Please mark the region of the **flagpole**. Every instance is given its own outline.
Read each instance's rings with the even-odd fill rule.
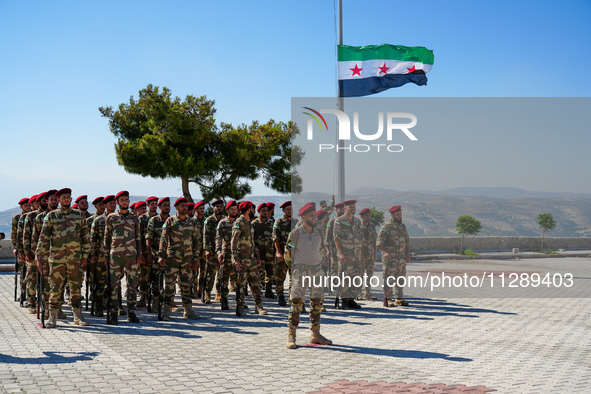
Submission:
[[[344,141],[339,138],[340,133],[337,133],[337,144],[338,166],[337,176],[338,196],[338,202],[343,202],[345,199],[345,166],[344,145]],[[342,11],[342,0],[339,0],[338,5],[338,45],[343,45],[343,34]],[[344,112],[344,101],[340,87],[338,89],[338,98],[337,109]],[[337,86],[339,86],[338,79],[338,74],[337,77]],[[338,63],[338,55],[337,57],[337,65]]]

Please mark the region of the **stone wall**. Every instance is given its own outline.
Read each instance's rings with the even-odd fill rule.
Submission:
[[[477,251],[510,251],[514,248],[519,248],[521,252],[531,250],[529,249],[539,250],[541,246],[541,237],[509,237],[487,236],[466,236],[464,239],[464,249],[468,248]],[[452,237],[411,237],[411,252],[439,251],[442,252],[459,251],[460,247],[461,237],[456,236]],[[580,238],[562,237],[546,237],[544,241],[544,249],[582,249],[591,250],[591,237]]]

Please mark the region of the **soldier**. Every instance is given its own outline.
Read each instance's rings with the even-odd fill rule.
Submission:
[[[320,205],[321,209],[327,212],[328,218],[332,214],[335,208],[335,197],[336,196],[332,195],[332,201],[330,206],[327,206],[327,202],[325,200],[321,200],[320,203]]]
[[[27,297],[27,285],[26,281],[27,273],[27,268],[26,257],[24,253],[24,247],[23,243],[24,233],[24,227],[26,215],[32,211],[37,210],[39,206],[36,200],[37,200],[38,195],[34,195],[28,199],[26,206],[26,211],[19,216],[17,225],[16,236],[15,235],[16,243],[15,250],[21,266],[19,267],[21,275],[20,281],[21,289],[20,304],[25,307],[29,307]]]
[[[167,299],[164,306],[163,320],[169,321],[171,312],[170,303],[174,295],[174,288],[178,276],[180,284],[184,313],[183,318],[197,319],[201,317],[193,310],[189,285],[193,266],[198,264],[201,235],[192,218],[188,217],[188,201],[184,196],[176,200],[175,205],[177,212],[174,216],[167,218],[162,228],[162,235],[160,243],[158,264],[162,267],[166,267],[165,286]]]
[[[213,208],[214,213],[206,219],[204,223],[203,242],[203,248],[205,252],[205,256],[207,263],[207,267],[206,278],[210,278],[205,285],[205,291],[204,302],[207,304],[211,303],[211,293],[215,279],[216,274],[219,269],[219,261],[214,257],[215,251],[215,242],[217,225],[222,218],[223,204],[222,200],[216,200],[211,204]],[[216,302],[218,298],[221,302],[221,291],[218,286],[216,289]]]
[[[192,218],[194,217],[195,213],[195,204],[193,203],[188,203],[188,210],[187,215]]]
[[[254,230],[251,221],[254,216],[254,204],[249,201],[245,201],[239,204],[241,215],[234,223],[232,233],[231,246],[232,260],[234,264],[236,272],[236,295],[237,300],[236,315],[240,317],[245,317],[246,313],[244,309],[245,304],[244,299],[246,284],[247,280],[250,286],[255,302],[255,314],[265,315],[267,314],[263,307],[259,279],[258,269],[261,263],[254,242]]]
[[[274,294],[272,289],[273,283],[275,280],[275,260],[273,238],[273,223],[269,218],[269,211],[266,203],[263,203],[258,206],[257,211],[259,213],[259,217],[252,222],[254,229],[254,235],[256,246],[261,262],[261,284],[265,286],[265,298],[274,299],[278,298]]]
[[[129,211],[129,191],[120,191],[115,198],[120,210],[107,216],[105,228],[104,244],[106,259],[106,264],[110,264],[110,280],[112,291],[110,295],[112,308],[109,324],[117,325],[117,311],[113,306],[118,304],[121,282],[124,272],[127,279],[127,321],[134,323],[140,322],[136,315],[136,307],[137,297],[136,292],[139,266],[145,262],[142,253],[142,246],[140,240],[139,218]]]
[[[334,228],[334,238],[339,264],[339,278],[347,277],[351,279],[343,280],[340,289],[340,296],[342,301],[341,309],[361,309],[360,305],[356,303],[354,299],[357,293],[356,289],[352,288],[352,281],[354,276],[358,274],[361,266],[364,262],[362,254],[363,246],[363,238],[361,221],[354,216],[356,209],[355,200],[350,200],[343,202],[345,207],[345,214],[335,219]]]
[[[376,241],[377,235],[375,227],[370,221],[371,217],[371,213],[370,209],[366,208],[360,211],[360,216],[362,220],[362,230],[364,245],[362,252],[364,263],[359,274],[361,276],[365,275],[369,278],[373,277],[374,271],[374,264],[377,258],[377,254]],[[378,299],[371,294],[371,286],[367,286],[362,296],[361,287],[359,290],[359,295],[358,299],[374,300]]]
[[[96,218],[100,216],[104,213],[105,209],[104,201],[104,197],[98,197],[93,200],[92,204],[95,208],[96,212],[87,218],[87,223],[89,226],[90,229],[92,225],[92,224]]]
[[[206,270],[206,265],[205,252],[203,246],[200,250],[199,265],[196,270],[193,274],[193,288],[197,290],[193,292],[193,298],[196,298],[202,294],[203,289],[202,287],[205,282]],[[197,203],[196,202],[195,207],[196,215],[194,219],[196,224],[199,229],[199,233],[203,235],[205,218],[204,216],[205,208],[205,201],[201,201]]]
[[[91,215],[88,211],[89,205],[87,200],[88,196],[86,195],[81,195],[74,201],[77,205],[79,210],[84,214],[85,218],[87,218],[91,216]]]
[[[79,211],[78,205],[76,203],[72,205],[71,208],[73,210]]]
[[[410,305],[403,297],[403,288],[398,285],[398,278],[406,275],[406,265],[410,260],[410,245],[408,233],[405,226],[402,222],[402,217],[401,206],[393,206],[389,211],[393,219],[382,225],[377,237],[377,245],[382,252],[384,287],[384,306],[391,307],[395,305],[404,306]],[[392,288],[386,285],[386,281],[388,277],[392,277],[396,281],[394,285],[396,301],[392,303]]]
[[[101,203],[94,204],[97,209],[96,216],[91,225],[91,250],[90,254],[92,263],[96,265],[97,279],[97,289],[95,297],[96,303],[95,308],[95,316],[100,317],[104,316],[103,311],[105,288],[107,280],[107,256],[104,246],[105,230],[107,217],[111,214],[115,212],[116,204],[114,195],[106,195]],[[119,306],[119,299],[115,305]],[[109,293],[107,297],[111,296]],[[101,208],[101,204],[104,209]],[[97,199],[92,202],[94,203]]]
[[[296,348],[296,332],[299,322],[299,317],[303,308],[306,290],[310,289],[310,327],[311,331],[310,344],[332,345],[332,342],[320,334],[320,328],[321,312],[323,308],[323,287],[311,284],[322,283],[323,273],[322,265],[326,257],[323,235],[318,226],[314,203],[310,202],[303,206],[298,214],[302,219],[302,225],[291,231],[285,252],[285,259],[293,274],[293,283],[291,297],[291,304],[288,322],[289,332],[286,347],[290,349]],[[309,278],[311,282],[304,282],[303,277]]]
[[[70,285],[72,306],[74,314],[74,324],[85,326],[89,325],[82,316],[81,305],[82,268],[86,267],[90,244],[89,234],[85,216],[79,211],[75,211],[70,208],[71,200],[71,188],[60,189],[55,195],[59,198],[60,209],[51,212],[44,218],[44,222],[39,239],[36,252],[37,266],[41,270],[44,262],[49,261],[49,272],[48,279],[50,286],[50,295],[49,300],[50,306],[49,321],[46,325],[47,328],[56,327],[59,307],[66,279]]]
[[[24,255],[22,260],[21,260],[17,249],[18,239],[17,235],[18,229],[18,224],[21,216],[25,214],[30,211],[29,198],[22,198],[18,203],[19,207],[20,205],[21,212],[14,215],[12,219],[11,232],[11,240],[13,247],[13,252],[14,256],[18,259],[23,262],[25,262]]]
[[[95,259],[93,252],[93,243],[97,242],[97,245],[101,245],[100,241],[94,241],[93,236],[93,224],[95,219],[104,214],[105,208],[104,202],[104,197],[97,197],[92,201],[92,205],[96,208],[96,212],[90,216],[86,218],[87,224],[90,230],[91,251],[89,256],[90,258],[90,266],[88,272],[91,274],[86,278],[87,284],[91,283],[92,289],[94,316],[103,317],[103,301],[106,269],[104,261],[104,254],[102,260],[98,263],[98,257]]]
[[[290,233],[297,223],[297,219],[292,219],[292,208],[291,201],[285,201],[280,207],[284,211],[284,216],[275,221],[273,227],[273,241],[275,246],[276,256],[276,278],[277,280],[276,289],[278,297],[278,303],[281,307],[286,305],[284,291],[284,283],[287,276],[288,268],[284,258],[284,252],[286,243]]]
[[[134,209],[133,213],[134,213],[139,217],[146,213],[147,207],[147,203],[144,201],[139,201],[134,204]]]
[[[139,285],[140,299],[136,307],[145,307],[147,304],[147,295],[149,288],[149,277],[151,268],[151,264],[148,262],[150,251],[150,249],[143,247],[143,253],[145,264],[140,265],[139,270],[139,280],[138,278]],[[158,197],[154,196],[150,196],[145,202],[142,201],[136,204],[136,212],[138,209],[138,204],[145,207],[147,206],[147,211],[139,216],[141,239],[142,246],[146,245],[146,234],[149,220],[153,217],[157,215],[158,201]]]
[[[59,200],[55,194],[58,190],[53,189],[46,192],[45,195],[47,202],[47,209],[43,212],[37,215],[33,224],[33,234],[31,240],[31,251],[36,255],[38,243],[45,217],[52,211],[56,210],[59,205]],[[50,289],[49,282],[47,279],[49,272],[49,262],[44,261],[41,268],[41,273],[44,277],[44,291],[45,295],[44,299],[45,307],[45,319],[49,319],[49,305],[48,305]],[[60,303],[58,310],[58,319],[62,319],[67,317],[61,308],[62,303]],[[35,255],[35,261],[38,259]]]
[[[45,192],[41,194],[37,195],[34,201],[37,208],[36,210],[29,212],[24,216],[23,235],[23,252],[25,256],[27,267],[26,281],[28,302],[29,310],[29,314],[36,314],[36,293],[37,269],[35,261],[35,251],[32,247],[33,242],[34,224],[36,217],[43,212],[47,210],[47,201]]]
[[[274,215],[275,205],[277,205],[272,202],[267,202],[266,204],[268,208],[269,220],[274,223],[275,219]]]
[[[146,245],[148,252],[148,262],[154,272],[159,272],[160,266],[154,258],[155,256],[157,258],[159,254],[160,241],[162,236],[162,228],[164,224],[169,217],[170,209],[170,197],[163,197],[157,204],[160,209],[160,213],[150,218],[147,228],[146,237]],[[160,288],[160,284],[157,276],[155,274],[152,280],[152,305],[159,305]],[[153,308],[151,312],[157,312],[157,308]]]
[[[228,287],[231,275],[234,270],[234,266],[232,260],[231,242],[233,230],[233,225],[238,216],[238,206],[236,201],[232,200],[226,204],[226,209],[228,216],[219,221],[216,231],[216,253],[221,274],[218,276],[220,281],[222,310],[229,310],[228,297]]]
[[[337,252],[334,240],[334,226],[336,219],[340,216],[344,214],[344,207],[343,203],[339,203],[335,205],[336,214],[335,217],[329,220],[326,226],[325,239],[325,243],[327,247],[327,256],[329,260],[328,264],[326,264],[326,275],[338,275],[338,259]]]

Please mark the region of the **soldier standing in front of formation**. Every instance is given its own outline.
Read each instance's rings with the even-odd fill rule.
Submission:
[[[356,303],[354,299],[357,295],[357,291],[352,284],[353,277],[359,273],[361,267],[364,262],[362,254],[363,244],[362,226],[360,220],[354,216],[356,209],[355,200],[350,200],[343,202],[345,207],[345,214],[337,218],[334,225],[334,238],[339,264],[339,277],[345,278],[340,289],[341,305],[341,309],[361,309],[360,305]]]
[[[138,217],[140,225],[141,240],[145,264],[140,265],[138,282],[140,295],[140,299],[136,307],[146,307],[147,295],[149,288],[149,280],[151,265],[148,261],[150,250],[144,247],[146,244],[146,236],[148,223],[151,218],[157,215],[158,201],[158,197],[152,196],[147,199],[143,205],[147,205],[147,211]]]
[[[111,299],[111,316],[109,324],[117,325],[117,311],[116,307],[119,303],[119,293],[123,274],[127,279],[127,297],[128,321],[134,323],[140,322],[136,315],[137,287],[139,265],[143,264],[142,246],[140,240],[139,218],[129,211],[129,192],[122,191],[116,195],[115,199],[119,207],[119,211],[109,215],[106,220],[104,238],[104,244],[106,259],[106,264],[109,264],[110,272],[110,280],[112,291],[110,295]]]
[[[64,285],[67,280],[70,285],[72,307],[74,314],[74,324],[85,326],[89,324],[82,317],[81,303],[82,268],[86,267],[90,244],[89,233],[85,217],[81,212],[72,210],[70,206],[72,200],[70,189],[66,188],[55,193],[60,203],[60,209],[51,212],[44,218],[44,222],[38,242],[36,254],[38,268],[42,269],[44,261],[49,261],[49,273],[48,278],[50,286],[50,295],[49,300],[50,306],[49,321],[45,326],[49,328],[56,327],[57,319]]]
[[[326,258],[324,239],[320,229],[317,225],[316,206],[311,202],[303,206],[298,213],[302,220],[302,225],[292,230],[289,236],[284,256],[287,263],[290,267],[293,275],[291,298],[291,304],[288,321],[289,332],[286,347],[290,349],[296,348],[296,331],[299,324],[299,318],[304,305],[306,290],[310,290],[310,327],[311,331],[310,344],[332,345],[332,342],[320,334],[320,323],[324,297],[323,296],[324,288],[317,285],[322,283],[323,275],[322,266]]]
[[[26,280],[29,314],[36,314],[36,294],[37,272],[37,267],[35,261],[35,249],[32,248],[33,243],[34,223],[37,216],[47,210],[47,201],[45,192],[37,195],[34,202],[37,209],[28,213],[24,216],[23,235],[23,252],[25,256],[27,267]]]
[[[157,261],[159,254],[160,241],[162,236],[162,228],[169,216],[170,210],[170,197],[164,197],[157,203],[161,213],[149,219],[146,235],[146,248],[148,251],[148,263],[155,272],[159,272],[160,267]],[[155,274],[152,280],[152,305],[159,305],[160,289],[159,276]],[[157,308],[151,308],[152,313],[157,312]]]
[[[263,203],[258,206],[257,210],[260,216],[252,222],[254,229],[254,235],[256,246],[261,262],[261,267],[260,271],[261,275],[261,284],[265,286],[265,298],[274,299],[278,298],[274,294],[272,289],[273,283],[275,280],[275,257],[273,239],[273,227],[274,223],[269,219],[268,207],[266,203]]]
[[[163,320],[170,320],[170,303],[174,297],[177,275],[179,280],[184,311],[184,318],[197,319],[201,317],[192,309],[192,300],[190,296],[190,283],[193,266],[198,264],[201,235],[193,219],[187,215],[188,207],[188,200],[184,197],[177,199],[174,206],[177,210],[177,214],[167,218],[162,228],[162,234],[160,242],[158,263],[161,267],[165,267],[166,272],[165,279],[166,299],[164,305]]]
[[[236,274],[236,285],[237,303],[236,312],[237,316],[242,317],[246,316],[244,299],[247,282],[250,286],[255,302],[255,313],[261,315],[267,314],[263,307],[259,278],[260,259],[259,259],[254,240],[254,230],[251,221],[255,214],[253,202],[245,201],[239,204],[239,208],[241,215],[234,223],[232,234],[231,245],[232,260],[235,266]]]
[[[376,245],[377,233],[374,226],[371,222],[371,213],[370,209],[366,208],[360,211],[360,216],[362,220],[362,229],[364,244],[363,251],[362,251],[364,263],[359,274],[362,278],[365,273],[368,283],[374,272],[374,265],[377,258],[377,249]],[[378,299],[371,294],[371,286],[366,286],[363,295],[362,292],[362,288],[359,289],[359,299],[374,300]]]
[[[339,203],[335,205],[336,214],[335,217],[329,220],[326,226],[325,239],[325,244],[327,245],[329,262],[330,263],[326,264],[327,268],[326,274],[334,275],[338,275],[338,257],[334,239],[334,225],[337,218],[344,214],[344,207],[343,203]]]
[[[215,277],[219,269],[219,263],[215,255],[215,242],[217,226],[219,222],[222,218],[223,204],[222,200],[216,200],[211,204],[214,213],[206,219],[204,223],[203,242],[203,246],[207,263],[206,275],[205,292],[204,302],[207,304],[211,303],[211,292],[215,281]],[[221,301],[221,290],[216,288],[217,293],[216,297]]]
[[[276,287],[278,299],[278,304],[285,307],[286,303],[284,292],[284,283],[287,277],[288,267],[285,261],[284,256],[285,247],[290,233],[297,223],[297,219],[292,219],[292,206],[291,201],[285,201],[280,207],[284,211],[284,216],[275,221],[273,227],[273,241],[275,246],[276,256],[276,276],[277,282]]]
[[[226,210],[229,215],[219,221],[216,231],[216,254],[220,268],[221,273],[218,280],[222,282],[220,286],[221,290],[221,296],[222,310],[229,310],[228,297],[228,288],[230,279],[234,270],[234,266],[232,260],[231,244],[233,225],[238,216],[238,206],[236,201],[232,200],[226,204]]]
[[[201,294],[203,290],[201,286],[204,283],[206,266],[205,252],[203,246],[200,249],[199,264],[193,275],[194,281],[193,285],[196,290],[193,295],[193,298],[198,298]],[[205,201],[201,201],[195,204],[195,210],[196,214],[194,218],[196,226],[197,226],[201,235],[204,231],[204,225],[205,219],[204,215],[205,209]]]
[[[406,275],[406,265],[410,260],[410,245],[408,233],[406,227],[402,222],[402,217],[401,206],[393,206],[389,211],[391,214],[392,219],[381,226],[377,239],[377,245],[380,249],[382,253],[384,288],[384,306],[391,307],[395,305],[404,306],[410,305],[403,297],[403,288],[398,285],[398,278]],[[386,281],[389,276],[396,283],[394,286],[396,302],[392,302],[392,288],[386,285]]]

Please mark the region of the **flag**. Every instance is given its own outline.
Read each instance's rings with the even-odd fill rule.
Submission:
[[[409,82],[422,86],[427,84],[426,73],[431,70],[434,62],[433,51],[422,47],[410,47],[395,45],[384,44],[379,46],[373,45],[358,47],[343,45],[338,45],[338,67],[339,97],[356,97],[369,95],[381,92],[390,88],[399,87]]]

